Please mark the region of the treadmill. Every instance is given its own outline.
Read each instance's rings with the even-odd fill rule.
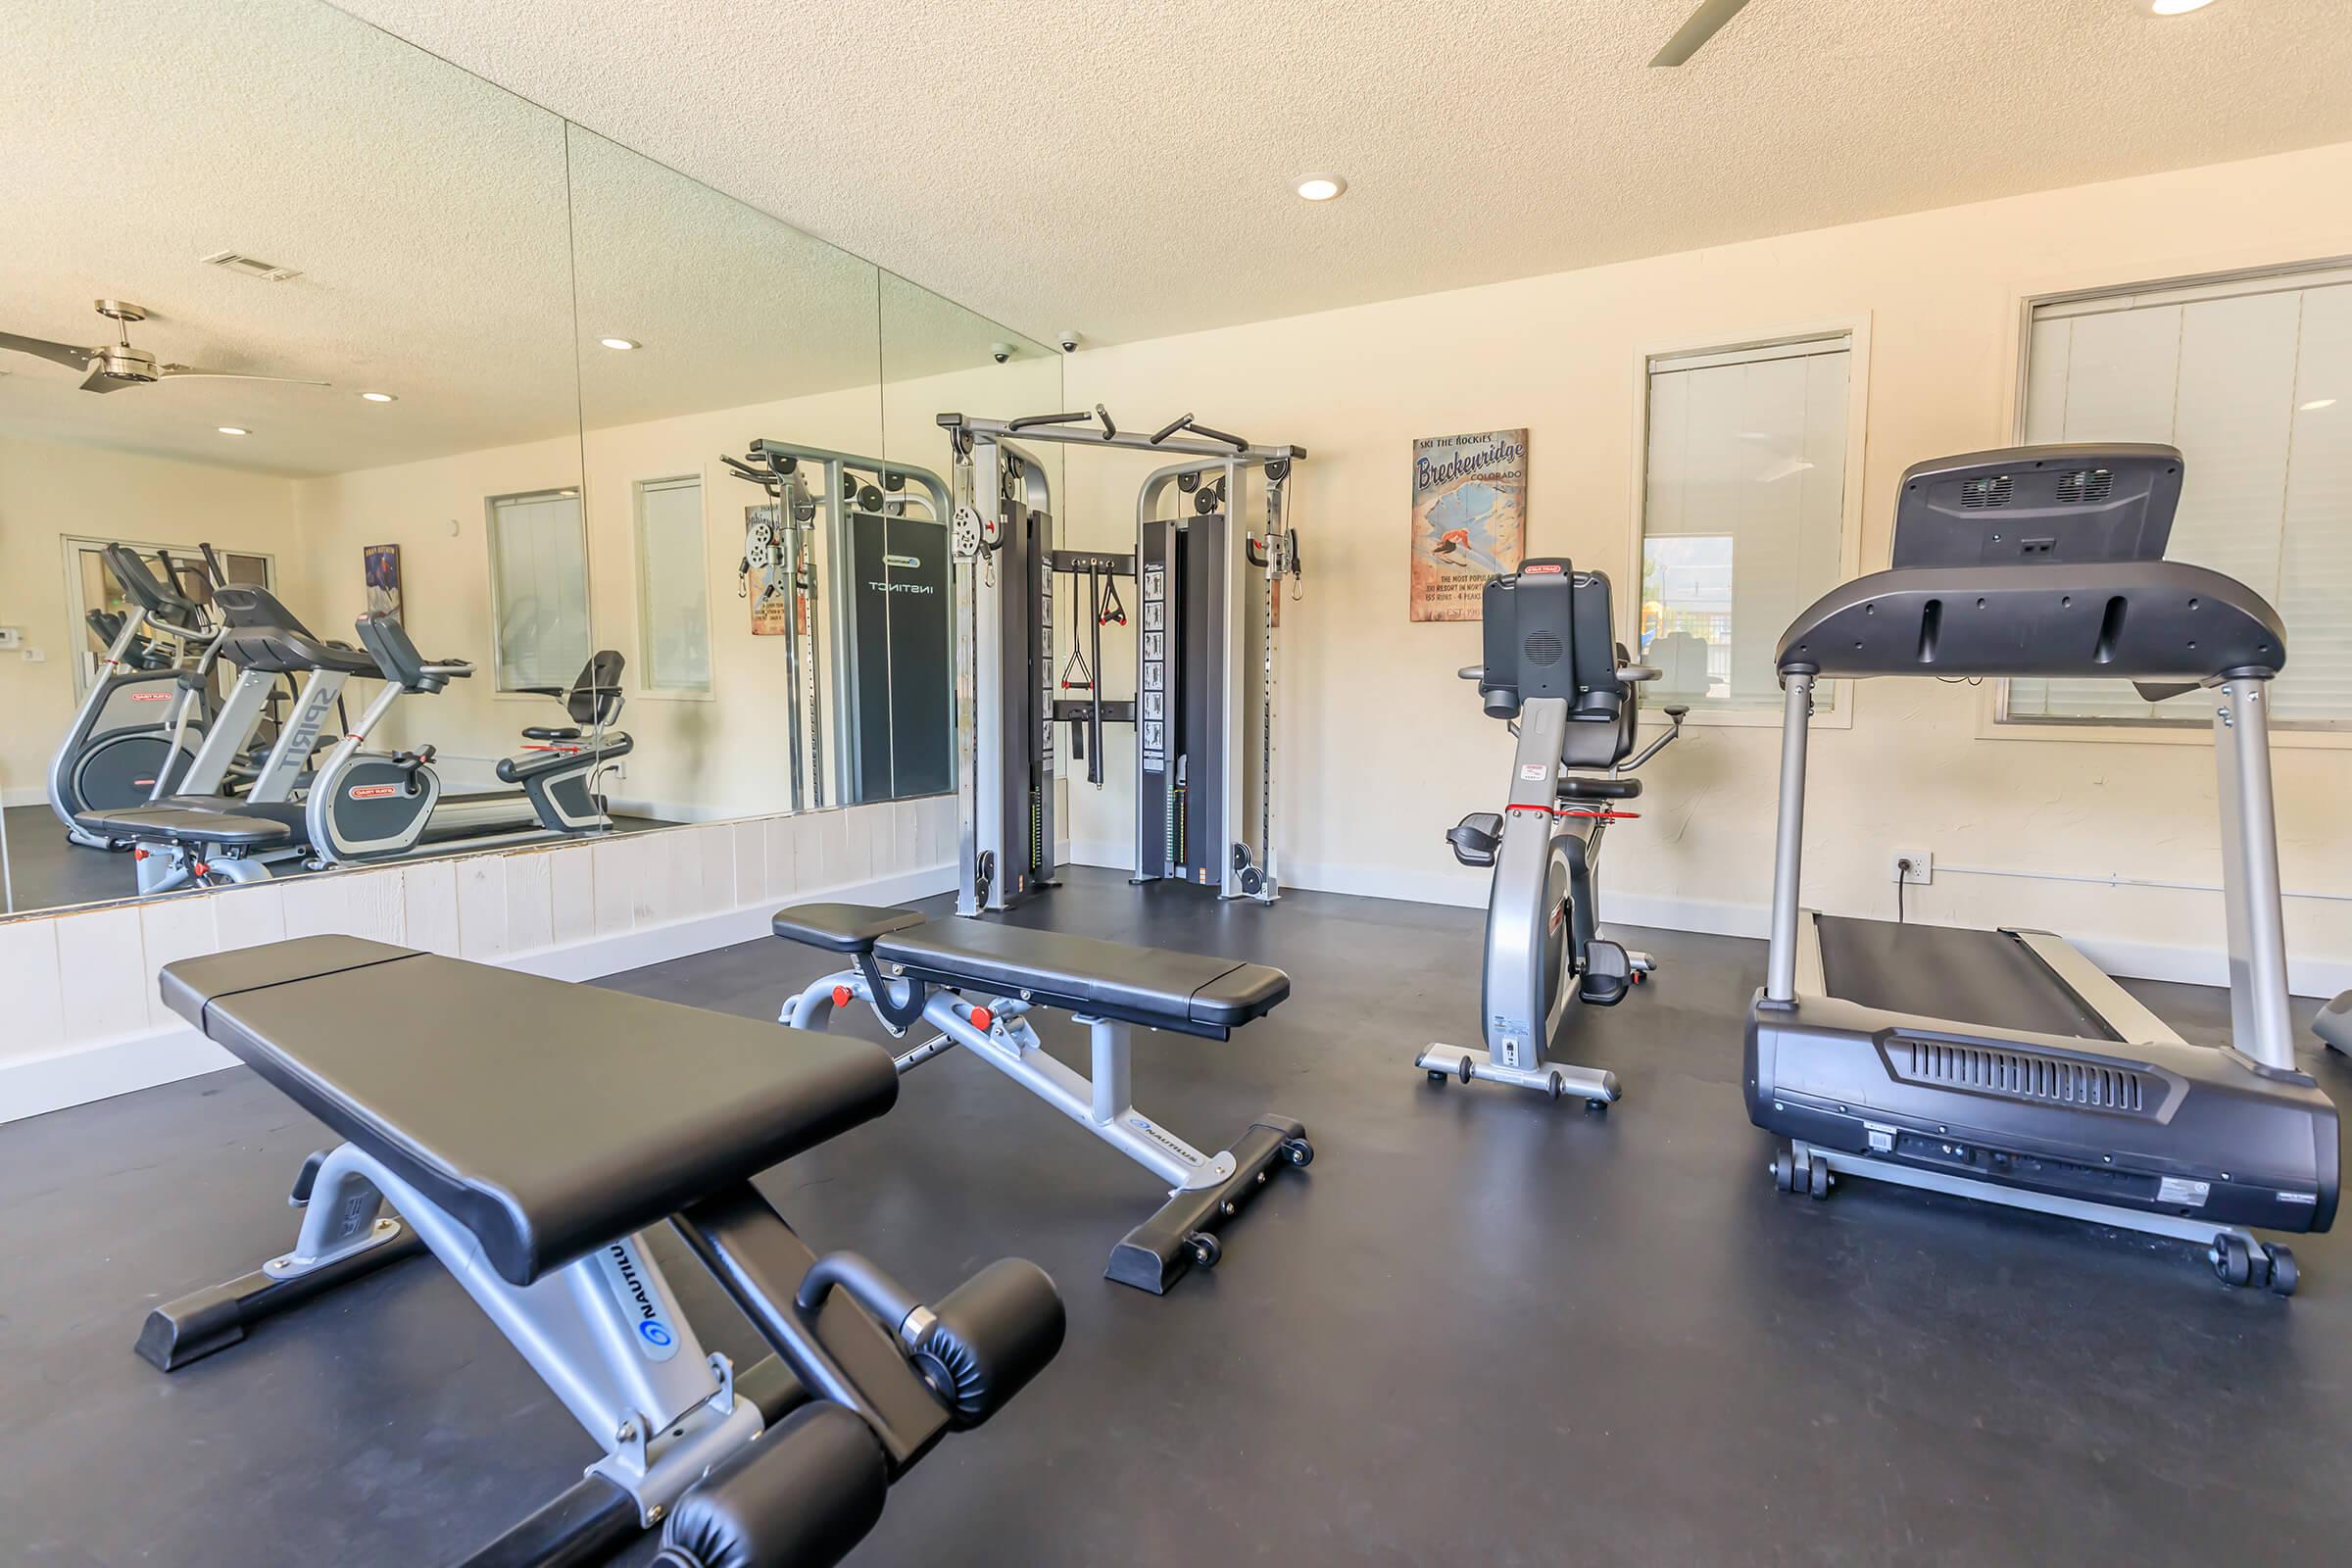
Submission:
[[[2298,1278],[2291,1250],[2251,1231],[2326,1232],[2337,1208],[2337,1110],[2292,1054],[2265,696],[2285,656],[2277,612],[2244,583],[2162,557],[2181,488],[2182,456],[2169,445],[2032,446],[1925,462],[1902,475],[1890,568],[1838,587],[1798,615],[1778,646],[1785,713],[1769,969],[1745,1029],[1744,1090],[1752,1122],[1786,1140],[1772,1165],[1777,1187],[1826,1199],[1838,1177],[1862,1177],[2197,1243],[2225,1283],[2292,1294]],[[2025,928],[1984,931],[1834,916],[1798,906],[1808,718],[1817,679],[1897,676],[2131,679],[2149,702],[2214,689],[2232,1042],[2219,1049],[2188,1044],[2058,935]]]

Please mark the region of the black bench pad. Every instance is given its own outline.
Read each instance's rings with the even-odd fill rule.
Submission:
[[[342,936],[318,936],[172,962],[161,974],[163,1000],[301,1105],[472,1230],[498,1273],[518,1286],[889,1109],[898,1081],[889,1054],[871,1043],[798,1030]]]
[[[812,903],[788,907],[775,914],[772,921],[773,934],[826,951],[849,954],[869,952],[876,940],[883,936],[925,923],[926,916],[914,910],[840,903]]]
[[[870,952],[875,959],[940,985],[985,989],[1065,1009],[1215,1039],[1268,1011],[1291,993],[1288,974],[1270,966],[964,918],[932,925],[910,910],[838,905],[800,906],[780,912],[774,923],[778,933],[839,952],[861,951],[853,941],[871,927]],[[827,941],[799,935],[803,928],[826,932]]]
[[[243,848],[271,847],[291,842],[297,835],[287,823],[262,816],[158,805],[108,811],[76,811],[74,820],[83,827],[115,838]]]

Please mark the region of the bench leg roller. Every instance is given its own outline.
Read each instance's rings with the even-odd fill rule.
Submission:
[[[1063,1343],[1066,1321],[1063,1306],[1049,1276],[1032,1262],[1007,1258],[992,1263],[950,1293],[934,1309],[935,1321],[923,1332],[912,1356],[916,1368],[951,1406],[958,1429],[977,1427],[1008,1400],[1054,1358]]]
[[[1112,1252],[1106,1278],[1159,1295],[1195,1265],[1212,1266],[1221,1252],[1215,1232],[1241,1209],[1279,1166],[1309,1164],[1313,1153],[1300,1121],[1271,1114],[1259,1118],[1229,1151],[1237,1164],[1233,1175],[1218,1186],[1179,1191],[1150,1219],[1129,1233]]]
[[[881,1515],[888,1485],[888,1469],[882,1448],[865,1422],[841,1405],[822,1400],[803,1407],[777,1428],[733,1453],[679,1499],[667,1522],[653,1568],[831,1568],[862,1540]]]

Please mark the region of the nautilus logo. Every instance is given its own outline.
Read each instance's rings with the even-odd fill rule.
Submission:
[[[637,1250],[632,1238],[609,1245],[598,1256],[600,1268],[625,1315],[634,1319],[643,1353],[651,1360],[666,1361],[676,1354],[677,1332],[667,1321],[662,1304],[647,1281],[647,1268]]]

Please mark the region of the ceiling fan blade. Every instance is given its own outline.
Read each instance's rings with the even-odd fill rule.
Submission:
[[[215,371],[187,366],[168,365],[159,368],[159,378],[203,378],[254,380],[324,387],[332,383],[322,380],[285,376],[276,376],[254,373]]]
[[[1749,0],[1701,0],[1696,8],[1649,63],[1652,68],[1678,67],[1686,63],[1725,25],[1746,6]]]
[[[83,369],[99,350],[74,346],[12,333],[0,332],[0,347],[34,356],[75,369]]]
[[[132,378],[109,374],[103,368],[94,368],[79,386],[82,391],[103,394],[112,392],[142,383]]]

